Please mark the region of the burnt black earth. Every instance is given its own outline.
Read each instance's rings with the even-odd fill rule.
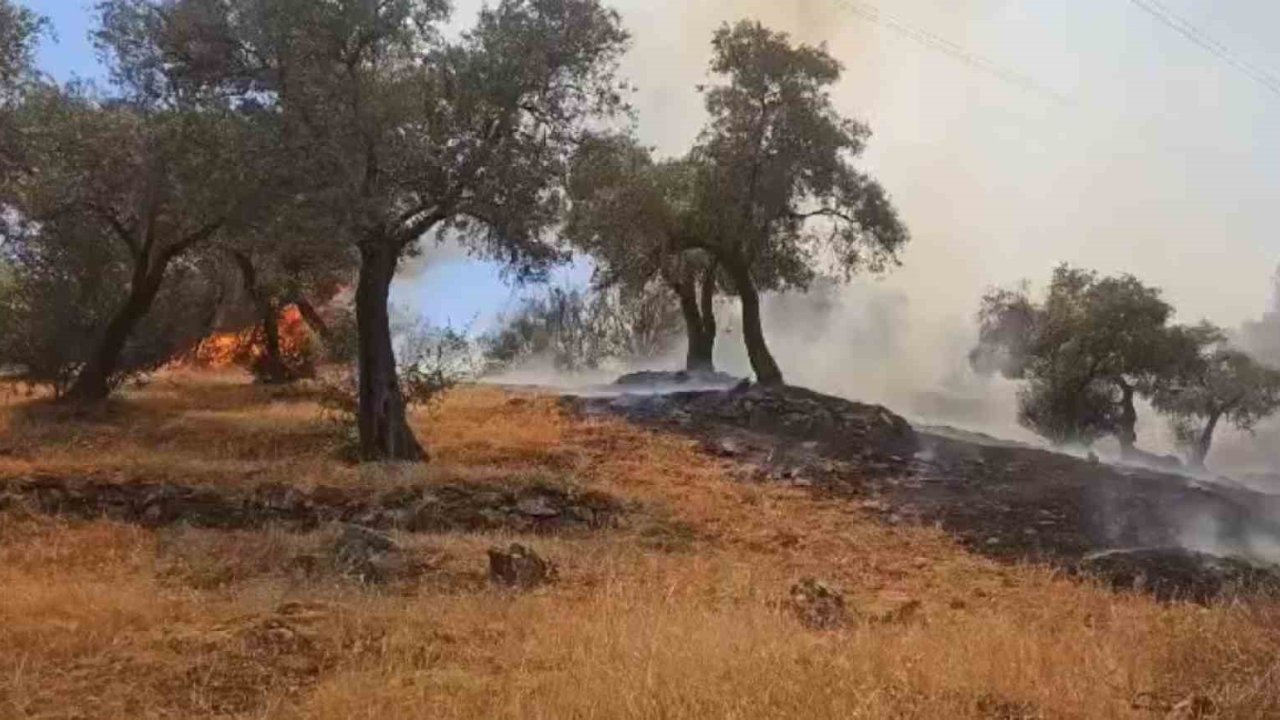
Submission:
[[[1163,600],[1207,601],[1245,595],[1280,596],[1280,498],[1224,481],[1209,481],[1164,471],[1113,465],[949,429],[916,428],[885,407],[858,403],[794,387],[765,387],[742,384],[730,389],[662,394],[636,392],[630,385],[613,396],[565,399],[577,413],[617,415],[643,425],[700,439],[708,452],[738,461],[744,481],[790,483],[820,493],[847,497],[876,513],[883,522],[939,526],[972,550],[1000,561],[1046,563],[1078,575],[1094,577],[1118,589],[1148,592]]]

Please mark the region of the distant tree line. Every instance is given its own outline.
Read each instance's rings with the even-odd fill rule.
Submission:
[[[1024,383],[1019,395],[1019,422],[1055,444],[1089,446],[1102,437],[1115,437],[1126,460],[1151,459],[1137,447],[1139,424],[1137,399],[1143,399],[1168,418],[1192,466],[1204,468],[1216,431],[1226,424],[1249,431],[1261,420],[1280,410],[1280,372],[1253,359],[1250,355],[1232,345],[1225,331],[1208,323],[1188,326],[1173,323],[1174,309],[1157,290],[1128,275],[1108,276],[1066,265],[1056,268],[1044,299],[1036,301],[1026,287],[994,290],[984,297],[979,314],[981,339],[969,358],[979,372],[1000,374]]]

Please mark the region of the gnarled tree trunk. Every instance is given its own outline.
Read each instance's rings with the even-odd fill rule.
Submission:
[[[254,375],[262,382],[273,385],[289,383],[294,379],[283,359],[280,346],[279,329],[279,310],[275,301],[264,293],[258,283],[256,269],[249,255],[233,251],[232,255],[241,273],[245,290],[256,305],[263,333],[265,356],[255,359]]]
[[[1216,411],[1211,413],[1205,426],[1192,451],[1191,466],[1198,469],[1205,469],[1207,457],[1211,449],[1214,435],[1222,416],[1222,412]]]
[[[130,337],[142,319],[148,314],[161,287],[167,263],[163,262],[149,273],[141,270],[136,272],[126,301],[113,316],[88,362],[78,375],[66,398],[71,400],[92,402],[106,399],[110,394],[114,377],[119,369],[120,358]]]
[[[425,461],[428,455],[415,437],[407,422],[405,402],[400,389],[391,335],[388,302],[389,291],[398,263],[398,249],[384,237],[374,235],[361,246],[361,262],[356,297],[358,336],[359,396],[358,415],[361,459],[365,461]]]
[[[295,297],[294,302],[304,320],[311,329],[326,344],[332,343],[332,332],[327,323],[313,305],[303,296],[299,294]]]
[[[281,350],[279,330],[279,309],[274,301],[264,300],[259,303],[264,339],[264,354],[259,368],[260,380],[267,384],[286,384],[295,380],[294,375],[285,362]]]
[[[750,361],[758,383],[768,386],[780,386],[784,384],[784,379],[781,371],[767,345],[762,324],[760,296],[748,269],[740,264],[732,264],[727,266],[741,301],[743,316],[743,334]]]
[[[688,343],[686,370],[692,373],[714,371],[714,345],[715,341],[714,316],[711,320],[711,331],[708,333],[708,324],[704,317],[693,288],[686,284],[681,284],[676,287],[685,324]]]
[[[1117,423],[1116,435],[1120,445],[1122,457],[1128,459],[1135,456],[1137,415],[1134,403],[1135,389],[1125,382],[1121,381],[1119,383],[1122,392],[1121,405],[1121,414]]]
[[[718,330],[714,309],[714,297],[716,290],[716,282],[717,268],[713,265],[704,272],[699,300],[703,343],[705,347],[699,360],[704,360],[705,367],[697,368],[709,372],[714,372],[714,351]]]

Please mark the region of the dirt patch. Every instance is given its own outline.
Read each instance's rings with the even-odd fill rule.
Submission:
[[[151,527],[178,525],[214,529],[252,529],[273,525],[304,531],[337,521],[375,529],[434,533],[455,531],[474,532],[504,530],[526,533],[547,533],[578,529],[588,530],[615,527],[626,511],[622,503],[603,493],[569,489],[539,482],[512,488],[460,483],[399,487],[382,492],[323,486],[308,489],[271,484],[242,491],[164,483],[117,483],[89,478],[34,477],[0,481],[0,510],[7,506],[82,520],[108,519]]]

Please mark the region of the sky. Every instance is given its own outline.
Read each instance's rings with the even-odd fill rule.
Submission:
[[[1280,4],[1270,0],[803,0],[614,0],[634,38],[622,71],[636,86],[637,133],[661,154],[681,154],[692,144],[705,115],[695,85],[705,81],[711,34],[721,23],[751,16],[809,43],[825,43],[847,70],[835,94],[840,111],[869,123],[874,133],[862,164],[886,186],[914,235],[900,268],[881,279],[861,279],[840,295],[840,308],[794,343],[791,312],[806,312],[804,303],[773,299],[775,349],[795,380],[828,390],[888,403],[896,386],[952,383],[983,290],[1028,279],[1043,286],[1054,264],[1065,261],[1108,272],[1130,272],[1163,289],[1184,322],[1206,318],[1228,327],[1261,315],[1270,302],[1271,276],[1280,260],[1280,239],[1272,228],[1280,190],[1280,95],[1146,13],[1141,6],[1165,8],[1205,33],[1241,63],[1280,75],[1280,41],[1263,30],[1280,26]],[[483,329],[516,295],[491,265],[471,261],[454,248],[428,248],[427,256],[397,282],[394,301],[434,320]],[[88,23],[81,0],[25,0],[54,21],[60,39],[42,48],[42,66],[58,78],[101,75],[85,35]],[[896,27],[984,58],[999,71],[983,70],[894,31]],[[729,370],[743,370],[745,360],[735,343],[721,343]],[[464,27],[481,0],[456,0],[455,22]],[[566,281],[584,282],[590,269],[582,263],[561,273]],[[891,337],[862,331],[883,325],[883,313],[893,314]]]

